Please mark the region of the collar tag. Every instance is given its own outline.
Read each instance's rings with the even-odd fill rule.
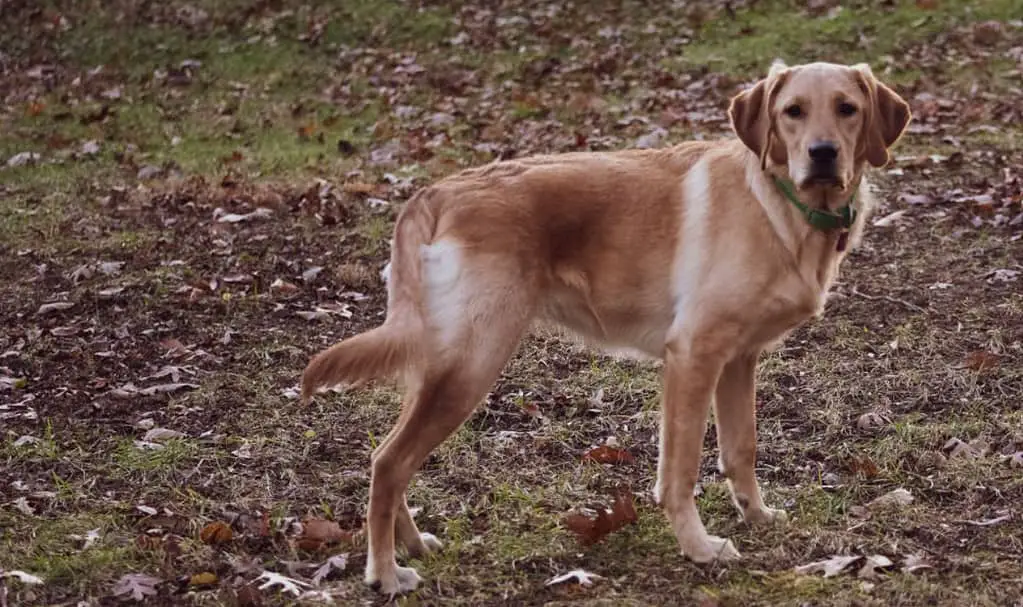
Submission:
[[[836,246],[836,251],[840,253],[845,251],[847,247],[849,231],[844,229],[839,235]]]

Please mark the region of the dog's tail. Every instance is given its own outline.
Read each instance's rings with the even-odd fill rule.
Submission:
[[[412,198],[396,222],[390,265],[386,270],[388,287],[388,307],[387,318],[381,326],[344,340],[316,354],[309,362],[302,376],[301,395],[303,403],[307,403],[319,388],[345,383],[359,385],[374,379],[393,377],[418,364],[422,356],[424,325],[422,314],[422,273],[420,253],[421,246],[431,242],[436,228],[436,219],[428,202],[430,190],[423,190]]]

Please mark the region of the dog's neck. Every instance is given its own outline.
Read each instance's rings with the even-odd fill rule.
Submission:
[[[783,168],[774,167],[762,168],[759,160],[753,153],[746,151],[746,175],[751,190],[765,212],[774,231],[785,247],[797,260],[807,255],[819,259],[826,265],[839,260],[858,241],[869,202],[865,198],[867,194],[861,171],[846,189],[841,192],[819,188],[796,193],[801,203],[807,208],[830,212],[846,205],[850,198],[855,198],[856,218],[852,225],[839,229],[822,230],[810,224],[805,213],[790,201],[778,187],[774,179],[776,175],[788,176]]]

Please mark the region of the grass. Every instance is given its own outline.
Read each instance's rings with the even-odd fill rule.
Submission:
[[[14,605],[109,601],[118,577],[143,571],[167,579],[160,598],[174,604],[229,604],[258,571],[240,571],[239,558],[306,579],[326,555],[297,548],[292,523],[307,516],[325,517],[356,531],[365,517],[369,455],[397,417],[398,395],[387,386],[326,396],[303,408],[288,397],[310,352],[380,322],[386,297],[379,279],[396,210],[416,188],[436,177],[504,155],[626,147],[657,124],[666,124],[669,141],[726,134],[722,113],[737,84],[763,72],[770,59],[868,61],[910,98],[927,91],[956,104],[935,133],[912,132],[895,155],[964,154],[960,165],[900,163],[901,176],[878,172],[883,214],[902,208],[897,193],[974,192],[1003,183],[1005,168],[1018,165],[1020,130],[1005,108],[1019,101],[1009,50],[1022,44],[1013,1],[943,2],[933,11],[902,1],[881,10],[868,2],[847,3],[832,17],[810,17],[803,3],[772,1],[699,16],[700,2],[653,7],[637,2],[561,7],[507,5],[496,19],[471,2],[215,3],[51,3],[38,15],[18,11],[0,28],[15,66],[0,85],[8,102],[0,112],[0,162],[24,150],[41,154],[41,164],[0,169],[1,378],[25,378],[0,393],[0,566],[43,576],[42,588],[4,582]],[[981,527],[1023,499],[1021,474],[1000,456],[1022,449],[1020,325],[1023,299],[1011,285],[987,282],[991,269],[1018,267],[1021,243],[1006,226],[973,228],[967,204],[908,207],[908,224],[869,230],[866,245],[849,261],[826,316],[799,330],[761,365],[759,389],[760,475],[769,503],[786,507],[792,520],[777,528],[755,531],[738,522],[715,462],[715,433],[708,431],[698,504],[710,532],[733,538],[746,559],[733,566],[697,566],[681,558],[668,524],[648,496],[656,474],[659,366],[588,353],[558,336],[530,337],[475,416],[431,456],[409,491],[418,523],[447,542],[443,553],[413,563],[429,581],[401,604],[585,604],[592,605],[1003,604],[1021,591],[1019,516]],[[568,511],[607,504],[617,486],[634,490],[639,520],[592,547],[582,547],[561,522]],[[796,575],[794,566],[848,553],[888,555],[897,566],[874,579]],[[346,570],[324,583],[339,603],[375,601],[360,581],[366,547],[356,534]],[[172,378],[146,379],[170,367],[199,389],[123,400],[110,393],[128,383],[147,387]],[[582,454],[610,439],[631,451],[636,463],[610,466],[581,461]],[[142,418],[186,434],[156,450],[140,449]],[[993,452],[975,459],[939,456],[949,438],[987,441]],[[545,580],[578,567],[606,576],[593,587],[544,587]],[[214,519],[230,522],[237,537],[223,548],[204,545],[197,531]],[[870,501],[901,486],[916,498],[906,509],[872,510]],[[989,47],[970,40],[975,22],[1003,21],[1002,37]],[[215,570],[217,589],[179,591],[175,578]],[[215,211],[242,214],[271,208],[271,217],[232,224],[213,221]],[[297,314],[340,303],[351,312],[309,322]],[[119,273],[74,274],[85,264],[126,261]],[[921,554],[934,569],[900,571],[910,554]],[[871,411],[891,422],[861,430],[856,420]],[[73,309],[39,315],[42,302],[74,301]],[[970,368],[977,351],[997,356],[990,368]],[[271,532],[265,537],[245,523],[265,515]],[[47,25],[58,12],[71,26],[58,34]],[[46,79],[27,74],[39,63],[56,66]],[[373,194],[342,190],[342,183],[372,184]],[[100,538],[86,550],[79,538],[94,528]],[[289,597],[266,592],[267,604],[288,604]],[[150,180],[138,176],[145,166],[161,170]],[[100,143],[96,154],[81,153],[88,140]],[[170,539],[181,551],[150,547]],[[179,339],[184,353],[160,344]],[[39,441],[13,446],[25,434]]]

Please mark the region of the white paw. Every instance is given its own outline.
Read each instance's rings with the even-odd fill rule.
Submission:
[[[756,509],[749,509],[745,512],[743,517],[746,522],[751,525],[779,524],[788,521],[788,514],[783,510],[763,506],[762,508]]]
[[[407,555],[412,558],[420,558],[439,551],[443,548],[443,543],[434,535],[430,533],[420,533],[417,539],[411,542],[406,544]]]
[[[426,553],[434,553],[440,551],[443,547],[443,543],[434,534],[423,532],[420,535],[422,541],[426,548]]]
[[[386,596],[392,596],[406,594],[414,591],[422,580],[414,568],[404,567],[395,566],[391,575],[383,575],[376,579],[372,579],[367,575],[366,583],[379,593]]]
[[[722,562],[733,561],[742,557],[735,547],[731,540],[715,536],[708,535],[701,544],[688,549],[683,548],[683,554],[695,562],[700,563],[707,563],[715,561]]]

